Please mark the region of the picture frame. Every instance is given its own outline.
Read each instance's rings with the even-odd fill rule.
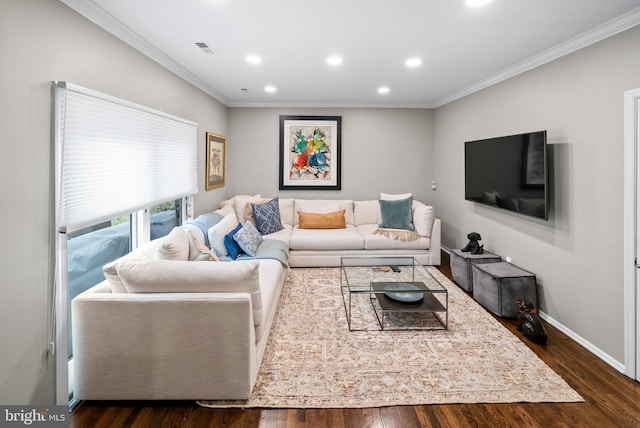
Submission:
[[[225,186],[226,172],[226,137],[209,132],[206,132],[206,176],[205,183],[206,190],[210,190],[216,188]]]
[[[282,115],[278,118],[280,122],[279,173],[279,190],[341,190],[341,116],[296,116]]]

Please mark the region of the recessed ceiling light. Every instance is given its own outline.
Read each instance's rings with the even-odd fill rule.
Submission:
[[[270,86],[265,86],[264,90],[268,93],[272,93],[276,92],[276,87],[274,86],[268,85]]]
[[[467,6],[474,7],[476,7],[484,5],[489,3],[493,0],[466,0],[466,2]]]
[[[327,58],[327,62],[329,65],[336,66],[342,64],[343,60],[342,57],[338,56],[331,56]]]
[[[262,60],[261,59],[259,56],[255,55],[249,55],[245,58],[248,63],[253,64],[260,64]]]
[[[385,94],[389,93],[390,90],[389,87],[383,86],[381,87],[379,87],[377,91],[381,94]]]
[[[413,57],[415,58],[410,58],[405,61],[405,65],[410,68],[414,68],[418,67],[422,64],[422,60],[419,58],[417,58]]]

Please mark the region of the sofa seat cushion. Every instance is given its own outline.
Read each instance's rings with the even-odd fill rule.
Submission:
[[[257,327],[263,320],[263,303],[260,286],[259,273],[259,260],[254,260],[227,262],[202,262],[154,260],[144,261],[125,261],[117,263],[116,267],[117,273],[128,293],[188,293],[203,292],[210,293],[214,292],[249,293],[251,297],[254,321]]]
[[[289,245],[290,249],[297,250],[351,250],[364,249],[364,239],[362,235],[355,226],[348,223],[346,229],[301,229],[296,225],[291,234]]]
[[[268,318],[277,306],[280,293],[284,280],[284,275],[286,274],[286,270],[279,261],[272,259],[261,259],[259,268],[260,288],[263,304],[263,318],[258,326],[256,326],[256,342],[260,341],[263,334],[270,334],[265,330],[265,326],[268,325]]]
[[[269,234],[262,237],[265,239],[276,239],[286,243],[289,246],[290,238],[293,228],[294,227],[290,224],[283,223],[283,229],[274,233]]]
[[[426,237],[422,236],[415,240],[407,241],[400,240],[373,233],[380,227],[376,224],[368,224],[357,226],[357,228],[364,239],[364,246],[365,250],[396,250],[401,249],[422,250],[430,248],[431,239]]]

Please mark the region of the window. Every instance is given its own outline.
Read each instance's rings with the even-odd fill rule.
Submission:
[[[186,205],[181,198],[156,205],[148,209],[125,215],[87,227],[67,235],[68,320],[69,395],[70,402],[73,402],[73,354],[71,302],[76,296],[101,282],[105,279],[103,272],[104,265],[121,257],[132,250],[133,237],[140,234],[138,228],[144,231],[150,231],[139,244],[167,235],[174,227],[182,224],[183,215],[182,207]],[[140,226],[130,219],[139,217],[146,218]],[[150,212],[150,216],[144,215]]]
[[[56,404],[67,404],[71,385],[67,383],[70,374],[68,360],[59,356],[66,350],[72,356],[71,323],[68,309],[70,300],[79,293],[101,281],[103,265],[147,241],[165,234],[182,221],[185,204],[174,202],[178,198],[185,198],[197,192],[197,124],[190,121],[66,82],[52,82],[53,93],[55,161],[56,255],[56,271],[53,312],[56,319],[48,342],[55,341],[58,352],[56,360]]]

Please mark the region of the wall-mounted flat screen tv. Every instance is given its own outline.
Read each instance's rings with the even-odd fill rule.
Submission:
[[[548,156],[546,130],[527,133],[465,142],[465,200],[495,207],[546,220],[548,219]]]

